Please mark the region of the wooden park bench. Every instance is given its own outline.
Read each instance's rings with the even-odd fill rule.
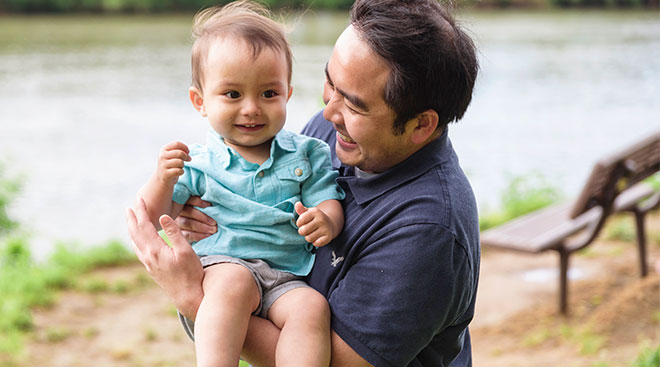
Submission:
[[[594,241],[611,213],[630,212],[635,215],[641,277],[647,276],[646,241],[644,220],[647,212],[657,207],[660,202],[660,189],[652,187],[649,183],[641,181],[660,171],[660,130],[651,135],[622,150],[603,159],[596,163],[581,193],[574,202],[550,206],[512,220],[500,226],[484,231],[481,235],[482,246],[532,253],[538,253],[550,250],[558,251],[559,257],[559,284],[560,292],[559,307],[562,314],[567,314],[568,292],[567,283],[569,260],[571,254],[586,247]]]

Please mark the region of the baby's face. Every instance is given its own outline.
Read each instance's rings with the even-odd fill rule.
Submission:
[[[285,55],[270,48],[264,48],[258,56],[254,58],[250,47],[242,40],[225,39],[216,41],[209,50],[204,70],[203,91],[203,107],[202,114],[207,116],[212,128],[223,137],[226,144],[240,151],[242,147],[256,147],[270,143],[271,139],[283,128],[286,117],[286,105],[292,90],[288,81],[288,69]]]

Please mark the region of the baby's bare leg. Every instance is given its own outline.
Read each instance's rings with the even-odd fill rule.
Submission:
[[[276,350],[276,366],[309,366],[328,367],[330,362],[330,310],[326,299],[319,293],[311,288],[296,288],[286,293],[276,300],[268,312],[268,317],[281,331]]]
[[[236,367],[239,362],[240,353],[243,345],[251,313],[257,308],[260,301],[260,296],[257,285],[250,271],[241,265],[229,263],[221,263],[206,268],[203,283],[204,296],[199,308],[195,322],[195,345],[197,357],[197,367],[219,366]]]

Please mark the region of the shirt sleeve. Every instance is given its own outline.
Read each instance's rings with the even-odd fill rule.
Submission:
[[[342,339],[371,364],[378,366],[407,366],[431,340],[437,333],[458,322],[470,306],[475,281],[471,265],[464,247],[457,243],[454,236],[442,226],[435,224],[413,224],[390,232],[368,245],[351,266],[335,290],[327,296],[332,312],[332,328]]]
[[[330,157],[330,150],[327,144],[316,139],[311,146],[308,153],[308,158],[311,168],[311,176],[304,181],[301,190],[301,196],[303,205],[307,207],[313,207],[326,200],[341,200],[345,197],[345,193],[336,182],[339,173],[333,169]]]
[[[180,176],[174,187],[172,201],[183,205],[192,196],[202,196],[205,192],[205,183],[202,172],[186,165],[184,168],[184,174]]]

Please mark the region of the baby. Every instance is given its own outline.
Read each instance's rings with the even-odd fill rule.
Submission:
[[[270,319],[281,331],[276,350],[276,365],[328,366],[330,359],[330,312],[325,298],[301,280],[310,271],[314,261],[314,248],[326,245],[342,231],[344,218],[340,201],[345,195],[335,182],[337,174],[331,167],[329,147],[322,141],[285,131],[286,104],[291,95],[292,55],[282,27],[268,17],[265,9],[251,2],[241,1],[222,7],[209,8],[196,15],[193,28],[195,39],[192,51],[192,85],[189,90],[189,97],[195,109],[208,120],[211,126],[206,145],[194,145],[189,148],[179,141],[168,144],[160,150],[157,169],[137,195],[145,201],[151,221],[157,226],[161,214],[176,217],[190,196],[199,196],[213,205],[201,210],[218,222],[217,234],[192,244],[204,267],[203,298],[194,323],[194,335],[198,366],[237,366],[251,314]]]

